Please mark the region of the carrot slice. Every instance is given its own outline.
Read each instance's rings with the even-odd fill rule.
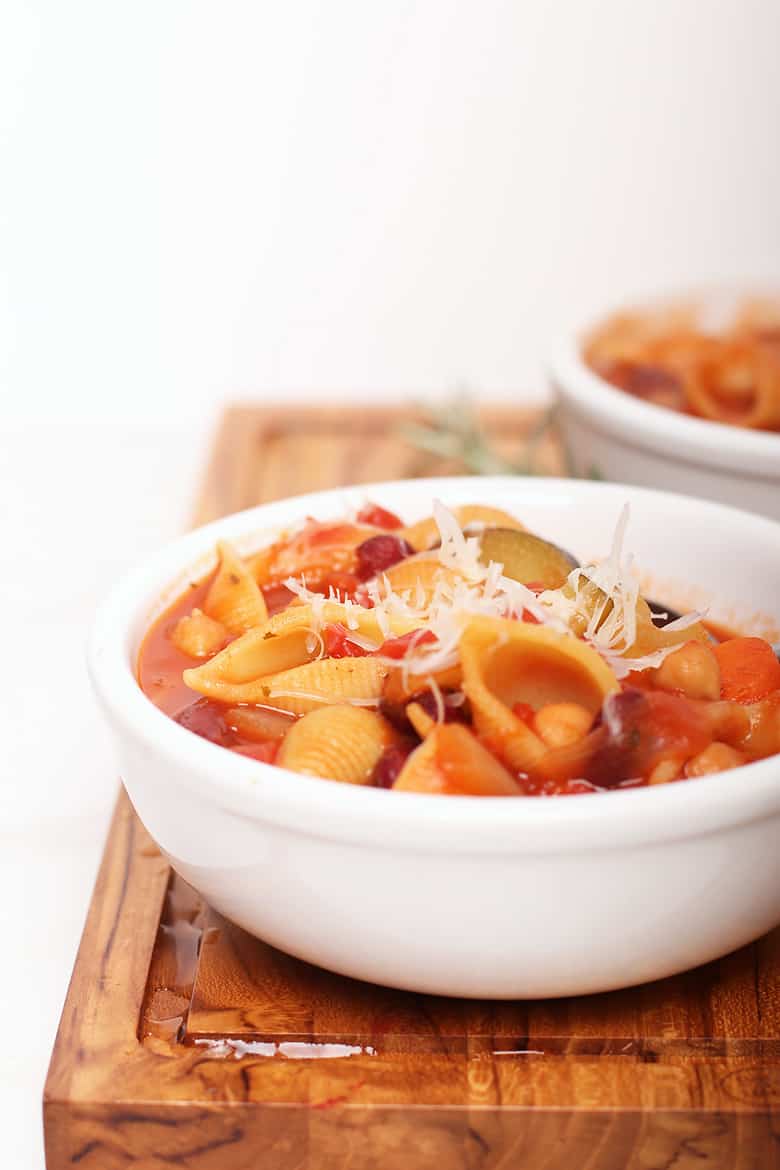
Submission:
[[[723,642],[713,647],[721,672],[721,698],[742,703],[749,703],[759,701],[780,687],[780,664],[771,647],[764,639],[753,637],[737,637]]]

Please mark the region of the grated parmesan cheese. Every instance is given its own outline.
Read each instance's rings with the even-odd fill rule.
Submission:
[[[440,546],[433,551],[443,571],[435,576],[433,591],[429,597],[419,581],[416,587],[395,592],[385,572],[366,582],[364,588],[372,604],[371,612],[384,639],[392,637],[391,618],[401,617],[431,632],[436,639],[416,645],[414,637],[403,660],[377,656],[383,664],[395,669],[402,666],[405,685],[410,674],[431,675],[457,665],[459,658],[459,643],[463,628],[471,616],[520,619],[526,611],[539,622],[561,633],[577,631],[604,658],[620,679],[632,671],[659,666],[675,646],[662,648],[640,657],[628,658],[625,652],[635,643],[637,634],[637,604],[641,596],[639,577],[633,558],[622,551],[629,518],[628,504],[621,509],[608,558],[573,569],[562,588],[542,591],[538,596],[523,584],[505,576],[501,563],[479,561],[480,545],[478,537],[465,535],[453,514],[437,499],[432,510],[440,535]],[[315,634],[323,627],[325,602],[334,601],[343,607],[345,625],[352,631],[358,630],[360,606],[331,588],[329,596],[308,590],[304,579],[289,578],[284,584],[300,600],[311,605]],[[669,624],[668,629],[683,629],[700,620],[701,614],[691,613]],[[356,634],[353,639],[366,649],[377,650],[376,642]]]
[[[321,660],[325,655],[325,644],[322,635],[316,630],[308,628],[305,643],[306,651],[312,655],[317,650],[315,660]]]
[[[434,699],[436,706],[436,720],[437,724],[444,724],[446,716],[445,703],[441,689],[433,676],[429,676],[426,680]]]
[[[438,550],[438,559],[443,566],[459,573],[469,581],[478,582],[484,579],[486,572],[485,566],[479,561],[480,543],[477,536],[466,537],[461,529],[455,516],[438,500],[433,501],[433,515],[440,534],[440,546]]]
[[[334,700],[332,696],[299,690],[277,689],[269,689],[267,693],[269,698],[283,698],[304,700],[332,706]],[[340,697],[338,700],[339,704],[363,707],[376,708],[379,703],[379,698]]]
[[[315,632],[319,632],[323,623],[323,614],[325,605],[328,599],[324,594],[309,590],[306,585],[305,575],[303,573],[299,579],[290,576],[283,585],[301,601],[311,606]]]

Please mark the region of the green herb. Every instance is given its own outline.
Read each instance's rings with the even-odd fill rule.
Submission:
[[[400,436],[415,448],[439,459],[458,464],[467,473],[478,475],[500,474],[532,476],[550,474],[540,463],[540,449],[542,442],[556,432],[554,407],[545,410],[527,435],[523,437],[517,451],[507,456],[498,452],[482,426],[472,398],[468,394],[461,392],[440,406],[425,408],[422,421],[401,424]],[[571,457],[561,437],[557,435],[563,454],[564,474],[575,476]],[[590,469],[588,478],[600,478],[597,469]]]

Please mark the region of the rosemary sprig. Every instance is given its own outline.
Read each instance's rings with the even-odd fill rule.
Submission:
[[[422,423],[403,423],[400,428],[401,437],[412,446],[430,455],[460,464],[466,472],[477,475],[501,474],[531,476],[548,474],[539,464],[539,448],[554,426],[554,407],[544,411],[522,442],[517,453],[509,457],[500,454],[492,445],[481,424],[472,399],[467,393],[461,392],[440,406],[428,407]],[[566,474],[574,474],[568,452],[564,450]]]

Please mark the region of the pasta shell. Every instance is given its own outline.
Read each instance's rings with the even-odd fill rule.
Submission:
[[[411,592],[410,602],[413,606],[423,607],[429,604],[438,583],[443,581],[453,585],[459,580],[463,580],[462,575],[444,566],[434,557],[414,557],[402,561],[392,567],[384,574],[394,592],[401,594],[407,591]]]
[[[501,509],[475,504],[453,508],[453,513],[462,528],[479,524],[489,527],[499,527],[525,530],[525,526],[514,517]],[[439,529],[433,517],[429,517],[411,526],[398,530],[397,535],[405,539],[417,552],[433,548],[439,541]]]
[[[523,701],[535,709],[548,703],[563,701],[577,702],[591,711],[598,711],[605,696],[620,688],[614,673],[593,647],[574,636],[532,623],[491,617],[475,617],[470,620],[462,638],[462,644],[474,639],[488,650],[482,665],[483,678],[490,689],[508,705]]]
[[[646,601],[640,597],[636,604],[636,636],[634,642],[623,651],[626,657],[640,657],[655,650],[693,640],[709,643],[711,639],[704,626],[698,622],[680,629],[660,627],[654,624],[651,611]],[[578,609],[568,620],[569,627],[576,636],[582,638],[594,613],[600,607],[603,612],[596,629],[601,629],[613,611],[612,603],[598,586],[589,581],[584,587],[580,587]],[[575,596],[568,582],[561,589],[562,595],[570,601]]]
[[[229,638],[229,632],[224,625],[205,614],[199,609],[195,608],[190,615],[182,617],[177,623],[171,635],[171,642],[183,653],[194,658],[208,658],[217,653]]]
[[[249,571],[259,586],[270,584],[272,577],[272,568],[277,546],[274,544],[258,551],[245,559]]]
[[[435,735],[431,734],[409,755],[393,785],[393,789],[410,792],[437,793],[442,792],[442,780],[436,764],[436,744]]]
[[[438,724],[430,733],[421,746],[410,755],[393,786],[395,790],[433,793],[484,796],[502,796],[519,795],[518,785],[510,774],[470,730],[461,724]]]
[[[665,647],[683,644],[693,640],[711,644],[711,638],[703,624],[698,622],[680,629],[669,629],[655,625],[652,620],[652,613],[644,599],[640,598],[637,603],[637,630],[635,642],[626,651],[626,657],[639,657]]]
[[[423,707],[419,702],[410,702],[405,709],[406,716],[414,729],[421,739],[425,739],[437,724],[437,722]]]
[[[220,542],[217,547],[220,561],[217,573],[210,587],[203,607],[208,616],[222,623],[231,633],[240,634],[265,622],[268,618],[267,607],[262,593],[255,579],[234,548],[227,542]]]
[[[184,671],[183,678],[186,685],[199,693],[222,701],[234,703],[260,701],[246,698],[246,687],[269,675],[274,675],[311,661],[322,649],[321,641],[308,627],[294,628],[277,636],[267,634],[264,627],[247,632],[201,666]]]
[[[542,740],[503,702],[493,694],[485,684],[482,675],[482,657],[485,650],[473,639],[461,646],[461,658],[463,670],[463,688],[471,704],[473,724],[479,735],[514,772],[531,771],[537,767],[547,750]]]
[[[278,673],[241,684],[219,688],[211,696],[233,702],[257,704],[291,712],[300,715],[327,705],[348,704],[359,706],[371,706],[379,703],[388,669],[372,657],[359,658],[321,659]]]
[[[353,603],[349,604],[323,599],[316,607],[308,603],[291,605],[273,616],[263,628],[264,634],[277,634],[304,627],[315,629],[323,624],[340,623],[347,628],[375,641],[377,646],[381,645],[386,636],[374,610]],[[387,622],[390,636],[400,636],[419,626],[419,622],[396,615],[388,615]]]
[[[542,740],[511,710],[515,703],[529,704],[535,710],[550,703],[575,702],[595,714],[607,695],[620,688],[615,675],[595,650],[571,635],[562,634],[545,627],[523,622],[489,618],[474,618],[465,630],[460,644],[464,691],[470,701],[475,729],[514,771],[534,770],[547,750]]]
[[[375,712],[355,707],[335,705],[313,710],[301,717],[289,731],[283,742],[276,762],[281,766],[300,773],[332,779],[353,784],[368,784],[376,764],[394,737],[388,723]]]

